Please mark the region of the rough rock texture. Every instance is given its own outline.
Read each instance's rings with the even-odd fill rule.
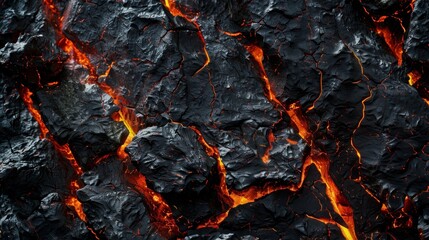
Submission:
[[[193,191],[200,192],[205,186],[210,170],[217,161],[206,154],[204,148],[197,142],[197,135],[193,130],[181,126],[177,124],[168,124],[162,127],[149,127],[140,131],[127,148],[133,162],[137,164],[139,171],[145,175],[155,191],[162,193],[175,192],[179,192],[183,191],[185,187]]]
[[[160,237],[152,226],[144,204],[143,198],[136,192],[127,187],[123,178],[125,170],[120,161],[114,158],[108,158],[92,170],[87,172],[82,176],[85,186],[76,193],[82,203],[89,222],[93,227],[95,231],[102,232],[101,236],[108,239],[159,239]],[[98,213],[107,213],[101,215]]]
[[[0,217],[0,239],[7,239],[365,239],[429,239],[428,161],[429,157],[429,76],[428,1],[340,0],[282,0],[202,1],[184,0],[104,1],[11,0],[0,2]]]
[[[0,95],[0,145],[2,150],[0,154],[1,163],[0,178],[1,195],[0,200],[0,239],[33,239],[39,236],[48,236],[52,239],[91,239],[90,234],[82,221],[74,218],[70,210],[64,205],[64,200],[68,194],[68,183],[71,173],[71,168],[57,153],[48,140],[42,139],[37,123],[21,101],[15,82],[0,73],[0,84],[1,88]]]
[[[404,49],[408,56],[414,60],[424,62],[429,62],[429,48],[428,50],[429,37],[427,33],[429,30],[429,19],[427,11],[429,7],[429,2],[422,0],[415,0],[415,11],[412,12],[411,17],[410,28],[405,42]]]
[[[96,159],[113,152],[119,147],[128,133],[125,127],[122,123],[114,121],[110,116],[118,111],[118,107],[114,106],[111,98],[100,90],[96,84],[81,84],[80,79],[86,79],[85,72],[75,69],[71,74],[68,69],[65,74],[60,76],[65,79],[60,85],[41,90],[37,92],[37,96],[40,102],[40,110],[45,119],[45,123],[60,144],[64,144],[68,143],[74,156],[81,166],[93,166]]]

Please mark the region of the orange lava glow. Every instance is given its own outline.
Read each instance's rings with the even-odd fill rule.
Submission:
[[[412,228],[413,224],[413,219],[411,215],[409,213],[413,207],[413,203],[411,199],[407,196],[406,196],[404,200],[404,205],[400,210],[399,217],[396,217],[393,224],[394,227],[404,227],[403,225],[408,228]],[[404,223],[399,223],[399,219],[400,220],[403,219],[405,220]]]
[[[394,35],[390,30],[388,27],[383,26],[377,22],[375,23],[376,27],[376,33],[382,37],[391,50],[398,62],[398,65],[401,66],[402,64],[403,45],[404,41],[404,36],[405,32],[401,34],[399,38]]]
[[[41,131],[41,138],[45,138],[49,140],[53,145],[55,149],[59,152],[61,156],[68,160],[77,175],[80,176],[83,172],[81,168],[78,164],[71,151],[68,144],[62,145],[55,141],[52,135],[50,135],[49,131],[44,122],[39,111],[34,107],[34,103],[31,97],[34,94],[26,87],[22,85],[18,90],[23,101],[25,105],[33,117],[37,122]],[[76,196],[76,192],[80,187],[77,181],[72,181],[70,185],[71,194],[65,199],[65,204],[69,207],[74,210],[76,214],[82,221],[87,222],[87,219],[85,214],[81,203]],[[93,235],[97,240],[99,239],[95,232],[94,232],[92,228],[88,227],[87,228]]]
[[[119,116],[117,121],[122,121],[129,132],[129,136],[118,150],[118,154],[121,159],[125,159],[128,155],[124,151],[126,146],[131,142],[132,138],[136,135],[136,131],[138,124],[136,118],[129,109],[123,106],[127,102],[123,97],[116,93],[115,89],[103,82],[99,83],[96,79],[101,78],[107,78],[115,62],[111,63],[104,74],[97,76],[96,72],[96,68],[91,62],[88,56],[83,52],[77,48],[75,44],[62,33],[63,19],[60,15],[60,13],[51,0],[44,0],[45,6],[47,6],[47,14],[56,28],[57,35],[61,38],[60,39],[57,44],[61,49],[72,57],[76,62],[89,70],[90,77],[89,78],[89,82],[97,84],[101,89],[113,99],[114,104],[120,107]]]
[[[76,192],[80,187],[77,181],[72,181],[70,185],[71,192],[72,194],[68,197],[67,197],[65,201],[66,205],[73,209],[74,209],[78,216],[83,222],[87,222],[87,218],[83,210],[83,208],[81,202],[77,199],[76,194]]]
[[[191,129],[197,134],[198,138],[198,140],[205,150],[207,154],[215,159],[216,159],[217,163],[218,172],[220,180],[219,186],[217,188],[218,196],[220,200],[224,203],[228,205],[232,205],[232,200],[230,196],[226,182],[226,170],[220,155],[218,148],[210,145],[207,142],[204,138],[201,133],[196,127],[192,126],[189,128]]]
[[[355,151],[358,158],[359,165],[360,164],[362,164],[362,159],[361,154],[358,149],[355,145],[353,139],[353,137],[358,129],[359,129],[365,117],[366,105],[365,103],[370,99],[372,98],[372,90],[369,90],[369,96],[365,98],[361,101],[362,107],[362,114],[357,126],[356,127],[353,131],[352,133],[352,137],[350,139],[350,143],[352,147]],[[360,179],[360,176],[359,177]],[[371,195],[372,197],[372,194]]]
[[[209,227],[214,228],[218,228],[221,223],[227,218],[231,209],[241,205],[254,202],[254,201],[270,194],[274,192],[287,189],[294,192],[300,190],[304,182],[307,171],[309,166],[313,164],[308,157],[303,164],[300,181],[297,185],[290,185],[290,186],[267,183],[263,186],[251,186],[243,190],[233,190],[229,193],[228,197],[233,201],[228,210],[225,212],[208,220],[208,221],[197,227],[200,228],[204,228]]]
[[[323,74],[320,70],[319,76],[320,74],[319,79],[319,93],[318,97],[314,100],[312,106],[310,106],[307,110],[307,112],[313,110],[315,107],[316,102],[320,99],[323,93]]]
[[[348,233],[348,229],[334,221],[335,220],[323,218],[317,218],[313,216],[307,215],[306,215],[308,218],[321,222],[325,224],[331,224],[335,225],[339,228],[343,235],[344,236],[347,236]],[[352,236],[350,235],[348,235],[349,236],[345,238],[347,239],[352,239]]]
[[[406,30],[403,24],[403,21],[400,16],[404,14],[402,13],[410,14],[414,8],[414,4],[415,0],[409,2],[409,6],[403,8],[397,11],[391,16],[373,17],[365,7],[362,7],[366,13],[372,20],[375,26],[375,32],[384,39],[386,43],[390,49],[397,60],[400,67],[403,61],[402,57],[404,41]],[[397,21],[401,29],[396,34],[385,22],[388,17],[389,17],[395,21]]]
[[[421,74],[417,71],[412,71],[407,74],[407,75],[409,78],[408,82],[410,86],[412,86],[420,80],[421,76]]]
[[[33,117],[37,122],[41,131],[41,138],[45,138],[49,140],[53,144],[55,148],[63,157],[69,161],[74,170],[77,175],[81,175],[83,172],[81,168],[78,164],[73,155],[70,149],[68,144],[62,145],[56,142],[54,138],[49,134],[49,131],[44,122],[40,113],[38,109],[35,108],[34,103],[31,97],[33,94],[26,86],[20,85],[19,92],[22,99],[25,105]]]
[[[343,236],[347,239],[357,239],[355,234],[354,227],[353,210],[348,203],[348,202],[337,187],[334,181],[330,176],[329,171],[329,160],[326,154],[312,154],[312,162],[314,163],[321,175],[322,182],[326,184],[326,192],[327,196],[330,200],[335,212],[341,216],[347,226],[341,229]]]
[[[176,0],[161,0],[161,2],[165,8],[169,11],[171,15],[175,17],[179,17],[183,18],[190,23],[195,26],[199,38],[203,44],[203,50],[206,57],[205,63],[193,74],[196,75],[200,72],[206,67],[208,66],[211,60],[206,47],[206,43],[199,24],[198,24],[196,20],[196,16],[190,16],[190,14],[187,14],[182,11],[177,5],[175,1]]]
[[[278,106],[282,106],[282,104],[277,98],[275,94],[271,88],[271,84],[270,83],[267,75],[264,68],[263,63],[264,56],[263,51],[259,46],[253,45],[244,45],[244,46],[249,53],[253,58],[258,65],[259,68],[261,72],[261,77],[264,83],[265,91],[265,93],[269,101],[273,102]]]
[[[265,162],[265,164],[269,163],[270,159],[269,159],[270,157],[270,153],[269,153],[272,148],[272,143],[275,141],[275,137],[271,130],[268,135],[268,145],[264,154],[261,158],[264,164]]]
[[[146,182],[146,178],[142,175],[136,170],[131,171],[126,174],[128,180],[135,188],[140,194],[142,194],[150,208],[149,214],[153,220],[152,222],[157,229],[160,234],[170,239],[175,236],[181,233],[180,232],[176,224],[172,213],[170,208],[166,202],[165,202],[160,194],[152,190],[148,187]]]

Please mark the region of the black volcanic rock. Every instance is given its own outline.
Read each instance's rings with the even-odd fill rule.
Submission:
[[[410,58],[415,61],[428,62],[429,60],[429,38],[428,34],[429,28],[429,17],[427,11],[429,7],[429,2],[424,0],[416,0],[414,4],[414,10],[411,15],[411,20],[409,30],[407,33],[407,37],[404,44],[404,50]]]
[[[192,129],[184,127],[178,124],[168,124],[162,127],[149,127],[141,130],[128,146],[127,151],[141,173],[146,176],[151,185],[153,185],[155,191],[163,193],[174,192],[180,192],[185,189],[199,192],[204,188],[211,169],[215,165],[216,160],[207,155],[203,147],[198,141],[198,136]]]
[[[4,11],[5,15],[1,26],[8,26],[13,28],[14,24],[26,24],[15,29],[3,30],[8,32],[3,34],[0,39],[8,39],[7,35],[12,33],[15,39],[7,41],[0,49],[0,70],[20,80],[18,81],[30,87],[38,87],[57,80],[54,78],[63,70],[63,64],[67,57],[56,44],[55,32],[49,24],[45,16],[42,11],[32,12],[41,6],[34,1],[25,5],[25,1],[10,1],[14,5]],[[19,21],[20,17],[23,21]]]
[[[187,0],[105,1],[11,0],[0,3],[0,165],[0,239],[11,239],[316,239],[429,239],[428,178],[427,168],[429,100],[428,1],[336,0],[191,1]],[[50,132],[43,140],[36,122],[21,100],[24,96],[33,101],[33,115],[40,116]],[[84,173],[70,163],[60,147],[68,146]],[[86,217],[79,215],[67,200],[77,195]],[[120,151],[126,135],[138,132],[127,148],[128,156]],[[357,235],[347,237],[347,228],[352,228]],[[303,169],[311,159],[318,164]],[[300,185],[303,180],[303,185],[295,191],[286,189]]]
[[[220,229],[224,231],[236,232],[240,236],[244,236],[249,234],[260,239],[298,239],[302,236],[306,236],[306,239],[323,239],[330,231],[332,239],[343,239],[339,229],[335,224],[325,224],[313,218],[330,219],[332,218],[340,224],[343,224],[339,216],[335,214],[331,205],[325,195],[326,187],[320,182],[316,180],[321,177],[313,165],[308,172],[308,177],[305,181],[303,191],[298,194],[287,190],[275,192],[268,196],[260,199],[252,203],[236,207],[230,211],[228,216],[222,224]],[[309,220],[308,216],[312,217]]]
[[[53,146],[48,140],[42,139],[39,127],[20,99],[16,83],[4,75],[0,73],[0,134],[1,138],[0,145],[2,149],[0,153],[0,190],[0,216],[0,239],[33,239],[39,236],[48,236],[52,239],[91,239],[91,236],[84,223],[78,219],[74,219],[64,203],[64,199],[68,194],[68,182],[71,177],[71,166],[65,163],[65,159],[58,155]]]
[[[417,92],[411,87],[393,79],[373,91],[374,91],[373,97],[367,104],[365,117],[360,128],[356,132],[354,138],[357,148],[361,154],[362,158],[361,172],[364,182],[372,188],[377,195],[383,198],[395,192],[409,196],[413,196],[426,189],[426,184],[429,180],[425,170],[429,157],[422,151],[429,140],[427,133],[429,132],[429,112],[426,103],[419,99]],[[403,206],[403,197],[402,199],[399,208]]]
[[[127,185],[124,177],[126,168],[120,160],[112,157],[105,160],[92,170],[87,172],[81,177],[86,185],[77,192],[78,198],[82,202],[89,224],[98,232],[98,236],[108,239],[162,239],[151,225],[149,216],[142,197],[136,192],[130,189]]]
[[[76,159],[82,166],[89,167],[93,166],[95,160],[107,154],[115,152],[124,140],[128,132],[123,123],[114,121],[110,116],[119,110],[113,103],[112,99],[108,95],[101,91],[97,85],[88,83],[82,85],[81,81],[85,81],[87,76],[85,71],[75,69],[74,71],[67,71],[62,75],[66,80],[61,82],[58,86],[42,89],[37,92],[37,96],[40,103],[40,109],[46,125],[57,141],[61,144],[68,143]]]

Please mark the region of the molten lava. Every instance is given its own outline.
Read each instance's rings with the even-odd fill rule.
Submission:
[[[146,178],[136,170],[128,171],[126,175],[128,181],[132,184],[139,193],[143,195],[150,210],[149,213],[153,221],[152,222],[160,234],[170,239],[171,238],[179,235],[180,233],[179,229],[174,220],[172,212],[169,205],[165,202],[160,194],[154,191],[148,187],[146,182]]]
[[[391,16],[384,16],[376,17],[372,16],[368,10],[364,6],[363,9],[366,13],[372,20],[374,24],[376,33],[383,38],[386,43],[397,60],[400,67],[403,61],[402,57],[403,53],[404,37],[405,39],[406,30],[404,26],[404,16],[408,15],[409,16],[414,8],[414,4],[415,0],[411,0],[408,6],[397,11]],[[396,29],[392,29],[392,24],[385,23],[388,21],[395,22],[397,25]]]
[[[81,168],[78,164],[73,155],[68,145],[69,144],[61,145],[55,140],[44,123],[40,113],[34,106],[34,103],[31,97],[34,94],[26,87],[22,85],[18,90],[25,105],[34,118],[37,122],[41,131],[41,138],[46,138],[52,143],[54,147],[61,155],[63,157],[69,161],[74,170],[76,175],[80,176],[83,172]],[[86,223],[87,219],[85,214],[81,203],[76,196],[76,192],[80,187],[77,181],[72,181],[70,185],[71,194],[65,199],[65,204],[70,208],[74,210],[76,214],[82,221]],[[99,239],[97,235],[88,225],[87,228],[97,240]]]
[[[209,145],[202,135],[202,134],[196,127],[192,126],[190,128],[197,134],[198,138],[198,140],[205,150],[207,154],[217,160],[217,168],[220,182],[217,188],[217,193],[219,198],[222,202],[223,203],[227,205],[231,205],[232,204],[232,200],[229,193],[226,182],[226,170],[221,158],[220,155],[218,148],[213,146]]]
[[[412,71],[407,74],[408,78],[409,76],[408,82],[410,86],[414,86],[420,79],[421,78],[421,74],[417,71]]]
[[[272,144],[275,140],[275,137],[271,130],[268,135],[268,139],[267,137],[268,143],[268,147],[267,147],[265,152],[263,156],[261,157],[262,161],[266,164],[269,163],[270,159],[268,158],[270,158],[270,154],[269,153],[272,148]]]

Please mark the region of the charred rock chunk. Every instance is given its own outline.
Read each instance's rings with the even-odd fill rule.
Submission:
[[[411,15],[411,20],[409,30],[405,42],[404,46],[404,50],[414,61],[429,62],[429,38],[428,34],[429,28],[429,17],[427,11],[429,7],[429,2],[424,0],[416,0],[414,4],[414,10]]]
[[[69,71],[63,76],[65,80],[61,82],[58,86],[39,90],[37,94],[40,104],[40,109],[46,124],[48,128],[58,142],[62,144],[68,143],[76,159],[82,166],[89,167],[94,166],[94,161],[99,158],[107,154],[115,152],[116,150],[124,140],[128,132],[123,123],[113,121],[111,115],[119,109],[114,106],[111,98],[100,90],[96,84],[83,84],[79,81],[86,78],[85,71],[74,70],[73,72]]]
[[[77,192],[79,199],[82,203],[89,223],[99,235],[107,239],[162,239],[155,231],[150,222],[149,216],[145,206],[143,198],[136,192],[130,189],[127,185],[124,177],[126,169],[121,161],[113,157],[107,159],[98,165],[92,170],[87,172],[81,177],[86,185]]]
[[[203,147],[198,141],[198,136],[192,129],[184,127],[178,124],[168,124],[162,127],[149,127],[141,130],[127,148],[127,150],[132,160],[136,165],[141,173],[146,176],[151,185],[153,185],[155,191],[162,193],[175,192],[180,192],[186,189],[198,192],[204,188],[211,169],[216,164],[215,159],[208,156]]]

